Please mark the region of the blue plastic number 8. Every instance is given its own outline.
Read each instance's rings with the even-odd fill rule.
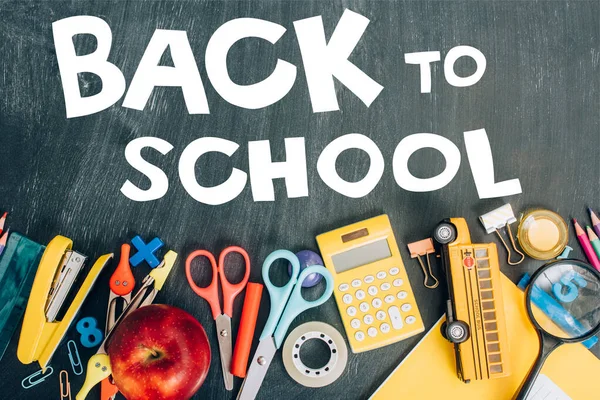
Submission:
[[[554,283],[552,286],[552,291],[558,300],[564,303],[569,303],[574,301],[578,297],[579,293],[577,286],[583,288],[587,286],[587,281],[578,273],[574,271],[568,271],[560,278],[560,282]],[[567,289],[566,293],[563,293],[563,287],[566,287]]]
[[[92,317],[86,317],[77,322],[76,329],[81,335],[80,339],[81,345],[87,348],[91,348],[96,346],[100,344],[103,339],[103,335],[102,331],[97,328],[97,320]]]

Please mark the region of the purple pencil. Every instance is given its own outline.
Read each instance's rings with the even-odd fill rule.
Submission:
[[[600,220],[591,208],[588,208],[590,215],[593,227],[594,230],[597,235],[600,236]]]

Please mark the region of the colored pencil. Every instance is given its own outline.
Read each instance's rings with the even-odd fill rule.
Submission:
[[[596,234],[594,232],[589,226],[586,226],[586,230],[590,241],[595,252],[598,258],[600,259],[600,240]]]
[[[2,233],[5,225],[5,221],[8,213],[7,212],[3,212],[5,213],[0,218],[0,236]]]
[[[598,217],[591,208],[588,208],[588,210],[590,214],[591,219],[593,228],[596,234],[600,236],[600,220]]]
[[[6,246],[7,241],[10,229],[8,229],[0,238],[0,256],[1,256]]]
[[[587,258],[590,263],[596,270],[600,271],[600,261],[594,252],[593,248],[585,232],[578,223],[576,219],[573,219],[573,223],[575,228],[577,238]]]

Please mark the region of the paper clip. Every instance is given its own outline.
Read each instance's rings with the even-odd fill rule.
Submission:
[[[569,253],[574,249],[567,245],[562,253],[562,254],[557,257],[558,260],[563,259],[569,258]]]
[[[78,376],[82,374],[84,370],[82,365],[81,360],[75,340],[70,340],[67,342],[68,354],[72,369],[74,374]]]
[[[431,238],[426,239],[411,243],[408,244],[408,248],[411,254],[411,258],[417,258],[420,265],[424,274],[424,281],[423,283],[426,288],[432,289],[436,288],[439,284],[438,279],[434,275],[432,271],[429,256],[430,253],[435,253],[433,242]],[[421,255],[425,257],[427,261],[427,270],[422,259],[421,259]],[[436,283],[432,284],[433,285],[428,284],[429,277]]]
[[[510,265],[518,265],[524,260],[525,256],[522,252],[517,249],[513,235],[509,225],[516,221],[511,205],[508,203],[479,217],[480,220],[488,234],[495,231],[507,251],[507,263]],[[507,235],[515,252],[521,256],[519,260],[515,262],[511,262],[511,250],[499,231],[499,229],[505,227],[506,229]]]
[[[40,370],[30,375],[22,380],[22,386],[24,389],[28,389],[41,383],[49,376],[53,373],[53,369],[50,365],[46,368],[46,372],[45,374]],[[36,377],[39,376],[41,377],[35,381],[31,379]]]
[[[62,400],[66,399],[71,400],[71,390],[70,383],[68,377],[68,372],[65,370],[61,370],[61,371],[59,375],[60,387],[60,399]]]

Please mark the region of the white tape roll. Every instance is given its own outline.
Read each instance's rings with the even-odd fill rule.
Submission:
[[[291,332],[284,343],[282,355],[285,368],[289,375],[297,382],[308,387],[321,387],[326,386],[332,383],[340,377],[346,367],[348,354],[346,345],[342,336],[336,329],[329,325],[322,322],[309,322],[299,326]],[[326,365],[318,369],[309,368],[302,361],[300,357],[300,349],[305,342],[312,339],[321,340],[328,345],[330,352],[330,359]]]

